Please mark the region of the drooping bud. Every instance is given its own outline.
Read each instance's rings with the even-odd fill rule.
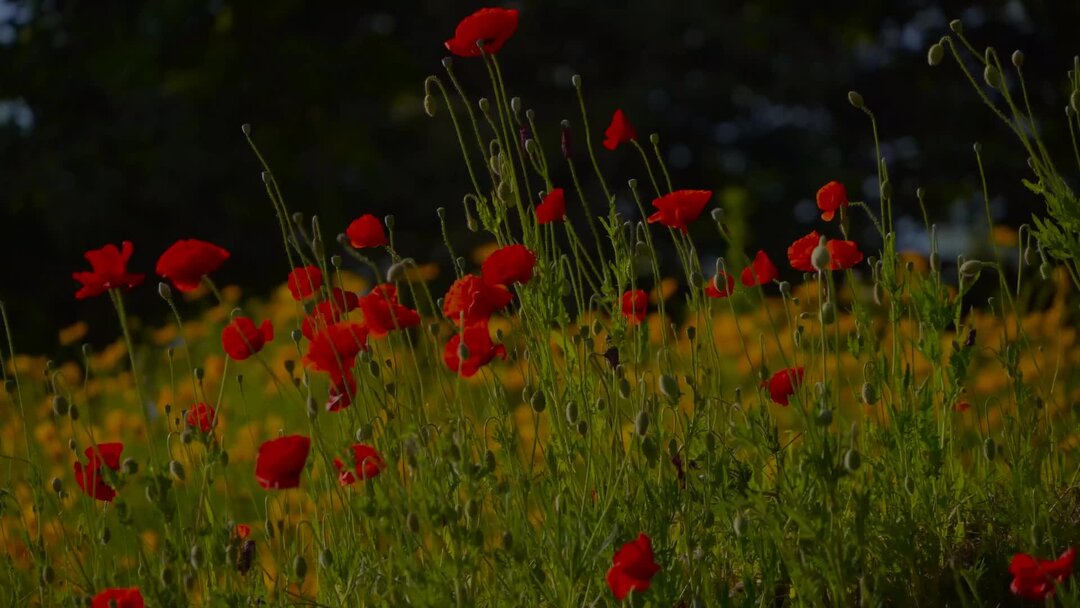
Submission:
[[[1011,60],[1013,64],[1017,69],[1021,69],[1023,67],[1025,56],[1023,52],[1019,50],[1015,50],[1011,56]]]
[[[426,94],[423,99],[423,106],[425,114],[429,117],[434,118],[436,113],[437,107],[437,103],[434,97],[430,94]]]
[[[849,473],[853,473],[859,469],[861,465],[861,456],[859,452],[853,448],[851,448],[844,453],[843,460],[843,466]]]
[[[66,415],[69,411],[69,402],[61,395],[55,395],[52,400],[52,410],[55,415],[62,417]]]
[[[991,462],[995,459],[997,451],[997,444],[993,439],[988,437],[983,443],[982,452],[987,461]]]
[[[961,20],[957,19],[952,19],[949,24],[950,29],[957,34],[963,34],[963,29]]]
[[[537,390],[530,396],[530,404],[533,410],[538,413],[543,412],[546,407],[546,400],[543,391]]]
[[[650,422],[649,414],[644,410],[640,410],[635,419],[635,432],[640,437],[644,437],[647,433]]]
[[[944,49],[940,43],[934,43],[929,47],[927,56],[929,65],[935,67],[940,64],[944,57]]]
[[[295,578],[301,580],[305,579],[307,572],[307,565],[306,560],[303,555],[297,554],[292,561],[292,573]]]
[[[180,481],[184,481],[186,477],[186,473],[184,468],[182,464],[176,460],[172,460],[169,464],[169,471],[176,479]]]
[[[666,397],[670,401],[674,402],[678,400],[680,396],[680,392],[677,379],[667,374],[662,374],[659,379],[659,387],[660,393]]]
[[[854,91],[848,91],[848,100],[851,105],[857,109],[863,109],[865,106],[863,97],[858,92]]]
[[[963,263],[960,268],[960,273],[963,278],[972,279],[978,276],[981,271],[983,264],[980,260],[968,260]]]
[[[158,287],[158,292],[160,297],[167,302],[170,302],[172,299],[172,294],[170,286],[164,282],[159,282]]]
[[[867,405],[872,405],[876,404],[879,398],[878,391],[875,385],[869,382],[865,382],[862,387],[861,396],[863,403]]]
[[[985,65],[983,76],[984,76],[984,80],[989,87],[996,89],[1001,89],[1003,85],[1000,72],[997,67],[991,64]]]

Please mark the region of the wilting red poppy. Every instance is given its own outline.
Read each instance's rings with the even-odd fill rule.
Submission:
[[[804,374],[804,368],[798,367],[780,370],[773,374],[768,380],[761,383],[761,387],[767,387],[771,400],[778,404],[786,406],[789,405],[790,398],[795,392],[802,381]]]
[[[319,290],[323,284],[323,276],[321,270],[315,266],[307,266],[305,267],[295,268],[290,272],[287,283],[289,291],[294,299],[298,301],[308,298]]]
[[[96,451],[93,445],[86,448],[85,453],[89,462],[85,465],[80,461],[74,462],[74,472],[76,481],[80,488],[89,496],[100,501],[110,502],[116,497],[116,491],[103,480],[102,467],[106,467],[114,471],[118,471],[120,467],[120,457],[124,444],[117,442],[98,444]]]
[[[363,444],[355,444],[351,446],[352,456],[351,466],[338,458],[333,459],[334,464],[338,471],[340,486],[350,485],[358,481],[363,481],[377,476],[385,467],[385,463],[374,447]]]
[[[831,181],[819,189],[816,196],[817,205],[822,212],[821,218],[826,221],[831,221],[838,210],[842,207],[846,207],[849,203],[845,187],[840,183],[836,181]]]
[[[352,368],[356,355],[367,348],[368,329],[363,325],[350,322],[338,322],[317,333],[309,345],[303,360],[306,365],[318,371],[329,373],[333,383],[340,383],[348,370]]]
[[[507,306],[513,297],[511,292],[501,286],[491,285],[478,276],[470,274],[456,280],[451,286],[444,297],[443,311],[446,318],[459,326],[463,324],[467,325],[473,322],[488,319],[492,313]]]
[[[791,266],[796,270],[803,272],[816,272],[811,262],[812,251],[817,247],[820,241],[820,234],[815,230],[793,242],[788,248],[787,253]]]
[[[352,405],[354,399],[357,394],[357,388],[356,381],[351,369],[352,363],[345,370],[343,376],[338,378],[332,377],[328,395],[328,400],[326,406],[327,412],[336,412],[344,409]]]
[[[145,608],[145,603],[138,586],[129,588],[109,588],[102,591],[93,596],[91,603],[91,608]]]
[[[89,251],[84,254],[84,258],[91,263],[92,271],[88,272],[74,272],[72,276],[76,280],[83,284],[76,294],[76,299],[83,299],[99,295],[110,289],[133,288],[144,280],[145,275],[128,273],[126,267],[133,253],[133,244],[129,241],[124,241],[119,249],[113,244],[108,244],[99,249]]]
[[[397,287],[391,283],[374,286],[371,292],[359,299],[359,305],[364,317],[364,323],[372,336],[381,337],[396,329],[402,329],[419,326],[420,318],[418,312],[397,302]]]
[[[731,295],[734,291],[735,284],[734,277],[721,270],[705,287],[705,294],[711,298],[723,298]]]
[[[605,132],[605,139],[603,143],[604,147],[610,150],[615,150],[619,145],[630,142],[636,139],[637,135],[635,129],[627,119],[623,110],[617,109],[614,113],[610,123]]]
[[[958,412],[962,412],[967,411],[971,407],[970,403],[965,400],[963,400],[955,403],[953,407],[954,411]]]
[[[198,430],[202,433],[208,433],[216,422],[216,412],[213,407],[203,402],[200,402],[193,405],[187,412],[186,421],[189,426]]]
[[[562,222],[566,214],[565,194],[563,188],[555,188],[550,192],[544,196],[541,202],[536,208],[536,214],[538,223],[542,225],[557,222]]]
[[[196,239],[186,239],[175,242],[159,258],[156,267],[157,274],[170,280],[177,289],[183,292],[193,291],[199,287],[203,277],[217,270],[231,255],[228,251],[214,244]]]
[[[508,287],[514,283],[527,283],[531,280],[536,260],[536,255],[523,245],[513,244],[501,248],[491,253],[482,264],[481,273],[484,280],[491,285],[499,285]]]
[[[346,234],[353,247],[359,249],[383,246],[389,243],[381,222],[378,218],[371,214],[365,214],[355,220],[347,227]]]
[[[445,47],[454,54],[463,57],[476,57],[482,55],[478,43],[482,44],[483,52],[487,54],[496,54],[517,29],[519,16],[518,11],[514,9],[490,8],[483,8],[465,18],[458,24],[453,38],[445,42]]]
[[[1024,553],[1015,554],[1011,560],[1009,571],[1014,577],[1010,585],[1012,593],[1022,598],[1040,601],[1055,594],[1057,584],[1063,583],[1072,573],[1076,552],[1074,548],[1070,547],[1055,560],[1041,560]]]
[[[621,312],[627,319],[630,324],[639,324],[644,321],[647,312],[648,304],[648,297],[645,291],[640,290],[627,291],[621,296],[620,303]]]
[[[312,312],[304,317],[301,326],[302,334],[310,341],[317,332],[339,321],[344,320],[349,312],[359,307],[360,303],[359,297],[354,293],[334,287],[331,297],[316,304]]]
[[[250,526],[243,524],[237,524],[234,529],[234,536],[241,540],[246,540],[250,536],[251,530]]]
[[[255,476],[259,485],[265,489],[284,489],[299,487],[300,478],[307,460],[310,449],[310,438],[300,435],[289,435],[264,442],[259,448],[256,458]]]
[[[444,362],[451,371],[457,372],[463,377],[471,377],[482,367],[486,365],[496,356],[505,359],[506,351],[503,345],[494,345],[490,337],[487,321],[477,321],[467,326],[459,333],[454,335],[445,346],[444,353]],[[461,350],[462,340],[467,351],[467,358],[463,361],[461,357]]]
[[[777,269],[764,251],[759,250],[756,255],[750,266],[743,269],[741,276],[741,281],[744,286],[751,287],[757,285],[763,285],[776,279],[780,276]]]
[[[690,224],[697,220],[712,195],[712,191],[706,190],[680,190],[665,195],[652,201],[652,205],[659,210],[648,217],[648,223],[659,223],[670,228],[676,228],[686,232]]]
[[[250,318],[239,316],[233,319],[222,331],[222,345],[229,357],[238,361],[245,360],[262,349],[264,345],[273,339],[273,329],[270,320],[264,320],[260,326],[256,327],[254,323]]]
[[[842,240],[834,240],[827,241],[826,246],[830,256],[830,263],[829,265],[831,270],[843,270],[851,268],[863,260],[863,255],[854,241]]]
[[[655,561],[650,538],[641,532],[636,539],[623,545],[613,556],[612,565],[606,576],[607,583],[616,600],[623,601],[631,591],[642,593],[649,589],[653,577],[661,568]]]

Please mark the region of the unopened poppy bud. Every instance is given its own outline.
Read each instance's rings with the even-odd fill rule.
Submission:
[[[671,401],[675,401],[681,396],[677,379],[667,374],[662,374],[659,379],[659,389],[661,393]]]
[[[980,272],[982,268],[982,262],[978,260],[968,260],[963,263],[960,268],[960,273],[962,277],[971,279],[977,276]]]
[[[340,269],[343,264],[343,258],[337,254],[333,254],[330,258],[331,265],[336,269]]]
[[[823,408],[817,412],[815,416],[815,421],[820,425],[826,427],[830,425],[833,419],[833,414],[831,409],[827,408]]]
[[[298,344],[303,337],[303,332],[299,329],[294,329],[290,332],[290,336],[293,342]]]
[[[77,421],[80,417],[80,411],[77,405],[71,403],[69,410],[69,416],[72,421]]]
[[[544,411],[546,407],[546,400],[543,391],[539,390],[533,393],[530,399],[530,404],[533,410],[538,413]]]
[[[453,64],[453,60],[451,56],[446,56],[441,60],[441,64],[442,64],[444,68],[448,70],[452,68]]]
[[[259,174],[263,182],[268,185],[272,182],[272,177],[269,171],[263,171]]]
[[[903,483],[904,488],[906,492],[910,495],[914,495],[916,487],[914,479],[910,476],[906,476]]]
[[[847,471],[852,473],[858,470],[861,465],[861,456],[859,452],[853,448],[851,448],[844,453],[843,460],[843,466]]]
[[[724,220],[724,211],[721,207],[716,207],[711,210],[710,215],[714,222],[721,224]]]
[[[78,452],[78,446],[74,439],[69,439],[68,443],[68,447],[70,451],[74,452]]]
[[[979,142],[975,142],[972,144],[972,148],[976,155],[981,153],[981,143]]]
[[[577,405],[575,401],[571,401],[566,404],[565,409],[565,416],[567,421],[570,425],[574,425],[577,422],[579,413]]]
[[[832,301],[827,301],[822,305],[821,312],[821,321],[823,324],[830,325],[836,320],[836,311],[835,306]]]
[[[732,529],[735,535],[740,538],[746,534],[748,527],[748,523],[742,514],[737,514],[732,522]]]
[[[606,408],[607,402],[604,397],[598,397],[594,403],[594,408],[598,411],[602,411]]]
[[[647,433],[650,422],[649,414],[644,410],[640,410],[635,419],[635,432],[640,437],[644,437]]]
[[[618,391],[620,396],[624,399],[629,399],[631,390],[630,382],[624,378],[620,378],[618,385]]]
[[[419,518],[416,513],[410,511],[406,517],[406,526],[409,531],[413,534],[418,534],[420,530],[420,522]]]
[[[387,280],[390,282],[397,282],[404,281],[407,276],[407,261],[402,261],[391,265],[387,272]]]
[[[99,534],[99,540],[102,545],[108,545],[111,540],[111,530],[107,527],[103,527]]]
[[[160,573],[159,577],[161,582],[164,586],[168,587],[172,586],[173,582],[173,570],[168,567],[163,567]]]
[[[302,581],[306,576],[308,568],[306,560],[303,555],[297,554],[292,561],[292,573],[294,578]]]
[[[69,402],[61,395],[55,395],[52,400],[52,410],[55,415],[63,417],[69,412]]]
[[[59,477],[54,477],[51,481],[51,487],[54,492],[58,494],[62,491],[63,487],[62,481]]]
[[[940,255],[935,251],[930,254],[929,259],[929,265],[931,270],[935,272],[939,270],[940,266]]]
[[[431,118],[434,118],[436,113],[437,108],[437,104],[435,98],[431,94],[426,94],[423,99],[423,108],[426,115]]]
[[[204,368],[200,367],[196,367],[193,369],[193,373],[197,381],[203,381],[205,374]]]
[[[660,137],[658,133],[654,133],[650,134],[650,143],[654,146],[658,146],[660,142]]]
[[[869,382],[863,384],[861,391],[861,397],[864,404],[868,405],[872,405],[876,404],[879,398],[878,391],[875,385]]]
[[[194,436],[190,429],[185,429],[181,435],[181,439],[182,443],[186,445],[190,444],[193,440]]]
[[[873,299],[875,303],[879,306],[883,306],[884,294],[884,290],[883,286],[879,283],[874,283],[872,290]]]
[[[388,230],[393,230],[395,226],[395,215],[389,214],[384,217],[384,224]]]
[[[830,262],[830,256],[828,250],[824,244],[818,244],[813,250],[811,256],[811,263],[816,270],[821,271],[828,270]]]
[[[958,34],[962,34],[963,30],[962,23],[960,19],[954,19],[949,22],[949,26],[952,31]]]
[[[250,136],[252,131],[252,126],[248,123],[243,123],[241,126],[242,133],[246,136]]]
[[[294,212],[291,216],[292,221],[298,226],[303,226],[304,222],[304,215],[300,212]]]
[[[41,580],[43,584],[47,586],[51,584],[55,579],[55,572],[51,565],[46,564],[41,571]]]
[[[944,49],[940,43],[934,43],[929,47],[927,56],[928,62],[930,66],[938,66],[944,58]]]
[[[513,183],[509,180],[501,180],[497,187],[497,192],[498,198],[504,201],[510,201],[513,196]]]
[[[486,114],[490,112],[490,103],[489,98],[483,97],[478,100],[478,104],[479,108],[482,112]]]
[[[325,569],[331,567],[333,563],[333,555],[332,551],[328,548],[324,548],[319,555],[319,563],[321,567]]]
[[[158,287],[158,292],[160,297],[167,302],[171,301],[172,297],[172,292],[170,287],[167,283],[163,282],[159,282]]]
[[[588,425],[586,420],[579,420],[576,425],[576,429],[579,434],[583,436],[587,434],[588,429]]]
[[[863,97],[858,92],[854,91],[848,91],[848,100],[851,105],[857,109],[863,109],[865,105]]]
[[[991,462],[995,459],[997,451],[997,444],[993,439],[988,437],[984,442],[982,448],[983,454],[987,461]]]
[[[1016,50],[1012,53],[1011,58],[1012,64],[1018,69],[1022,68],[1024,63],[1025,56],[1023,52],[1019,50]]]
[[[515,116],[520,115],[522,108],[522,102],[520,97],[512,97],[510,101],[510,105],[511,109]]]
[[[200,568],[204,561],[204,553],[200,545],[196,544],[190,548],[189,557],[189,561],[192,567],[196,569]]]
[[[183,465],[179,462],[173,459],[169,464],[169,470],[172,475],[177,479],[181,481],[185,480],[186,474]]]
[[[779,284],[780,293],[786,297],[790,297],[791,293],[791,286],[789,282],[785,281],[781,281]]]
[[[989,87],[999,89],[1002,87],[1001,74],[997,67],[993,65],[987,65],[984,69],[984,80]]]

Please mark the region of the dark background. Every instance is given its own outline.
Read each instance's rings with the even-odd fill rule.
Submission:
[[[317,214],[331,237],[361,213],[396,214],[400,252],[419,260],[448,262],[438,234],[435,207],[446,205],[459,252],[478,239],[465,230],[461,198],[470,188],[446,111],[431,121],[422,112],[423,78],[442,71],[443,44],[461,18],[484,5],[450,1],[314,3],[297,0],[235,1],[83,2],[0,0],[0,296],[8,305],[22,350],[49,352],[55,348],[55,329],[81,318],[91,322],[93,340],[114,339],[117,327],[107,298],[76,302],[71,272],[85,268],[82,252],[109,242],[135,241],[134,271],[152,273],[157,256],[177,238],[200,238],[221,244],[234,255],[215,277],[257,296],[283,280],[287,270],[276,221],[239,125],[249,122],[293,209]],[[959,17],[976,47],[995,44],[1005,61],[1014,48],[1025,50],[1028,90],[1061,166],[1072,166],[1063,113],[1065,74],[1079,48],[1072,33],[1080,19],[1080,2],[948,2],[889,0],[827,4],[772,0],[663,2],[636,0],[628,2],[531,1],[506,4],[521,9],[521,27],[499,55],[510,91],[536,111],[551,162],[556,165],[559,119],[580,125],[570,76],[582,74],[597,140],[616,106],[624,108],[643,139],[659,131],[676,187],[711,188],[729,205],[745,204],[750,242],[781,261],[786,246],[815,220],[813,193],[830,178],[844,181],[853,199],[865,198],[876,208],[873,151],[868,120],[847,104],[847,90],[859,90],[878,117],[897,197],[901,245],[925,249],[925,235],[913,194],[918,184],[928,189],[931,214],[950,238],[948,256],[977,247],[965,239],[985,227],[971,142],[982,140],[997,217],[1016,226],[1039,204],[1019,186],[1025,160],[1012,135],[979,101],[955,65],[928,68],[925,50]],[[625,178],[646,178],[632,151],[599,151],[610,182],[626,198]],[[150,278],[132,296],[131,311],[152,320],[165,313]],[[473,95],[490,94],[482,61],[458,59],[455,67]],[[723,254],[711,230],[700,232],[702,252]],[[560,168],[555,178],[568,187],[566,172]]]

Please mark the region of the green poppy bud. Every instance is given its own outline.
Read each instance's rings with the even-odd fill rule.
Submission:
[[[69,410],[68,414],[72,421],[77,421],[80,417],[80,411],[77,405],[71,404]]]
[[[189,557],[189,562],[193,568],[198,569],[204,564],[204,552],[200,545],[195,544],[190,548]]]
[[[662,374],[659,379],[659,389],[662,395],[668,398],[668,400],[673,402],[678,400],[680,396],[680,392],[678,382],[674,377],[666,374]]]
[[[568,424],[573,425],[577,423],[578,417],[578,408],[576,402],[571,401],[566,404],[565,409],[565,416]]]
[[[588,428],[588,424],[586,420],[579,420],[576,425],[576,429],[579,434],[583,436],[587,434]]]
[[[416,513],[410,511],[406,517],[406,526],[409,531],[413,534],[418,534],[420,530],[420,522],[419,518]]]
[[[179,462],[175,460],[171,460],[169,464],[169,471],[177,480],[184,481],[186,477],[186,474],[183,465]]]
[[[328,548],[324,548],[319,555],[319,561],[320,567],[326,569],[331,567],[333,563],[333,555],[332,551]]]
[[[42,584],[47,586],[51,584],[55,579],[55,572],[51,565],[46,564],[41,571],[41,580]]]
[[[530,404],[533,410],[538,413],[543,412],[546,408],[546,399],[542,390],[537,390],[530,396]]]
[[[826,325],[831,325],[836,319],[836,311],[835,306],[832,301],[827,301],[822,305],[821,312],[821,322]]]
[[[292,573],[295,579],[301,580],[305,579],[307,572],[307,565],[306,560],[303,556],[298,554],[294,558],[292,562]]]
[[[426,94],[423,99],[423,107],[425,114],[429,117],[434,118],[436,113],[437,107],[437,103],[434,97],[430,94]]]
[[[963,29],[961,20],[957,19],[952,19],[949,24],[950,29],[957,34],[962,35]]]
[[[851,448],[844,453],[843,460],[843,466],[848,472],[853,473],[859,469],[861,465],[861,456],[859,452],[853,448]]]
[[[929,65],[935,67],[940,64],[944,57],[944,49],[940,43],[934,43],[929,47],[927,56]]]
[[[875,405],[879,398],[878,391],[875,385],[869,382],[863,384],[861,391],[862,402],[867,405]]]
[[[61,417],[65,416],[69,411],[69,405],[67,400],[62,395],[55,395],[52,400],[52,409],[54,414]]]
[[[170,286],[164,282],[159,282],[158,287],[158,292],[160,297],[167,302],[170,302],[172,299],[172,294]]]
[[[848,91],[848,100],[851,105],[857,109],[863,109],[865,106],[863,97],[858,92],[854,91]]]
[[[820,426],[826,427],[830,425],[833,419],[833,411],[827,408],[823,408],[819,410],[815,416],[815,420]]]
[[[972,279],[976,278],[979,274],[983,266],[982,262],[978,260],[968,260],[963,263],[960,268],[960,274],[963,278]]]
[[[985,65],[983,76],[984,76],[984,80],[989,87],[996,89],[1002,89],[1002,83],[1001,74],[997,67],[991,64]]]
[[[620,378],[618,384],[618,391],[620,396],[624,399],[629,399],[631,392],[631,388],[630,384],[628,380],[624,378]]]
[[[1017,69],[1021,69],[1023,67],[1025,56],[1023,52],[1019,50],[1016,50],[1012,53],[1011,58],[1012,63]]]
[[[997,452],[997,444],[993,439],[988,437],[984,442],[982,448],[983,454],[987,461],[991,462],[995,459]]]
[[[740,538],[744,537],[748,529],[748,522],[741,514],[737,514],[732,522],[732,528],[735,535]]]
[[[635,432],[640,437],[644,437],[648,431],[650,420],[648,413],[644,410],[640,410],[635,419]]]

